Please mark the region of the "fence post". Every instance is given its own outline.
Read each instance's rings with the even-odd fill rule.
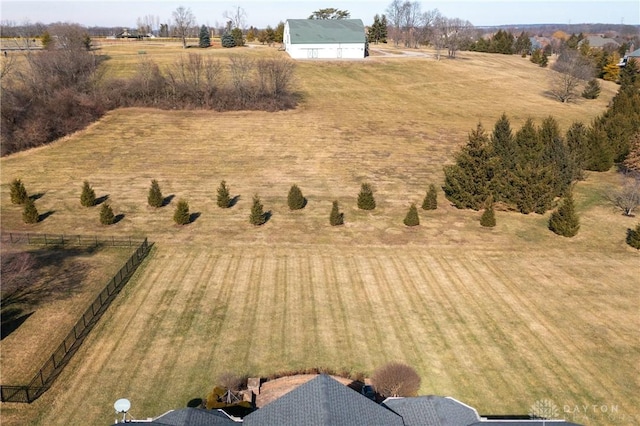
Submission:
[[[27,235],[28,244],[31,244],[30,238],[30,234],[28,232]]]
[[[65,246],[64,235],[65,234],[61,234],[60,238],[61,236],[61,240],[63,248]]]
[[[10,242],[13,243],[12,233],[10,233]]]
[[[95,239],[95,245],[97,248],[98,244],[98,239],[96,234]]]
[[[46,232],[44,235],[45,246],[48,245],[47,236]]]

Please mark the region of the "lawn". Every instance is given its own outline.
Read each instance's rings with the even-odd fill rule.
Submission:
[[[109,112],[99,123],[51,145],[1,159],[2,229],[146,236],[157,243],[150,257],[110,308],[50,391],[32,405],[2,404],[3,420],[8,424],[105,424],[114,420],[112,403],[122,396],[132,400],[132,415],[140,419],[160,414],[207,393],[223,371],[265,376],[278,371],[318,366],[369,373],[385,361],[400,360],[415,366],[423,379],[421,393],[453,396],[487,414],[526,413],[538,399],[552,399],[566,419],[587,424],[633,424],[640,421],[638,410],[640,255],[624,243],[625,230],[638,223],[612,210],[602,194],[619,183],[615,172],[591,173],[575,190],[582,226],[579,235],[569,240],[546,230],[547,215],[498,212],[496,229],[480,229],[478,212],[454,209],[439,192],[439,210],[421,213],[421,227],[408,229],[401,223],[411,201],[420,204],[430,183],[442,185],[442,165],[451,163],[456,150],[480,120],[489,132],[499,116],[506,111],[515,129],[529,116],[537,122],[552,114],[565,130],[575,119],[587,123],[603,110],[618,86],[604,82],[601,99],[566,105],[545,98],[547,71],[519,57],[462,53],[459,59],[438,61],[428,58],[375,57],[362,62],[299,62],[294,83],[303,100],[296,110],[276,113],[248,112],[168,111],[128,109]],[[38,210],[55,212],[34,227],[21,224],[20,210],[8,202],[8,186],[12,178],[21,177],[28,191],[45,193],[36,203]],[[82,180],[90,180],[98,196],[108,195],[115,212],[125,217],[107,229],[99,226],[98,208],[80,208],[79,199]],[[103,47],[121,76],[134,68],[139,48]],[[258,194],[273,217],[261,228],[248,223],[252,195]],[[158,210],[145,206],[150,179],[157,179],[172,203]],[[372,183],[378,206],[373,212],[358,211],[355,206],[361,182]],[[183,228],[172,223],[173,210],[178,199],[186,199],[198,219]],[[239,198],[236,205],[226,211],[215,206],[216,189],[223,178]],[[285,195],[295,182],[309,201],[302,211],[288,212]],[[328,220],[332,200],[338,200],[347,220],[343,227],[330,228]],[[166,65],[181,50],[157,46],[158,61]],[[273,49],[258,47],[239,50],[249,56],[285,55]],[[230,52],[216,48],[205,53],[225,59]],[[615,418],[600,408],[616,406]],[[145,56],[154,59],[154,48],[147,46]],[[574,407],[591,407],[576,413]]]

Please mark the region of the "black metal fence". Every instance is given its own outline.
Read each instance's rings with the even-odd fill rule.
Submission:
[[[44,235],[44,234],[14,234],[2,235],[9,238],[11,242],[25,242],[29,244],[62,245],[98,245],[102,244],[125,247],[125,242],[138,245],[137,249],[110,281],[87,309],[71,330],[67,336],[35,375],[28,385],[0,385],[0,398],[2,402],[8,402],[31,403],[44,393],[51,385],[78,349],[90,331],[147,255],[151,247],[146,238],[141,241],[134,242],[130,240],[110,238],[86,237],[77,236],[73,237]]]
[[[95,247],[99,245],[117,247],[133,247],[139,245],[144,240],[128,237],[120,237],[90,236],[55,234],[40,234],[13,232],[6,232],[1,234],[1,241],[4,243],[19,243],[31,245],[48,246],[60,246],[64,247],[69,246]]]

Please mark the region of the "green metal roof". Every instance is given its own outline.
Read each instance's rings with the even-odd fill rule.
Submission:
[[[336,19],[324,20],[302,19],[290,19],[286,21],[289,25],[290,38],[291,44],[341,43],[365,43],[365,36],[364,26],[361,19]]]

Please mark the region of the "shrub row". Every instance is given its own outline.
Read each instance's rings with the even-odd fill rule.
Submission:
[[[579,218],[576,213],[572,194],[570,190],[564,198],[563,202],[549,217],[548,228],[556,234],[567,237],[572,237],[576,235],[580,227]],[[16,178],[12,182],[10,186],[11,203],[24,205],[23,214],[23,221],[29,225],[40,221],[41,217],[34,203],[34,196],[29,196],[21,180]],[[256,194],[253,198],[249,222],[255,226],[260,226],[266,223],[270,216],[270,212],[265,212],[260,197]],[[363,182],[358,198],[358,208],[365,210],[374,210],[376,205],[371,185]],[[169,203],[168,199],[164,198],[158,182],[154,178],[151,182],[147,200],[150,207],[159,208]],[[298,186],[294,184],[290,189],[287,200],[290,210],[300,210],[306,206],[307,200]],[[179,225],[186,225],[192,221],[188,202],[184,200],[179,200],[176,206],[173,217],[175,223]],[[220,208],[228,208],[232,207],[236,198],[231,197],[229,188],[223,179],[218,189],[217,204]],[[496,226],[496,222],[492,198],[488,197],[480,221],[480,225],[488,228]],[[92,207],[98,203],[95,192],[88,181],[84,181],[80,197],[81,206]],[[111,225],[117,221],[112,208],[109,203],[103,202],[99,216],[101,225]],[[435,186],[431,183],[422,205],[422,209],[427,210],[437,209],[437,193]],[[344,224],[344,213],[340,212],[338,201],[334,199],[329,217],[330,226],[338,226]],[[420,221],[416,204],[412,203],[403,221],[406,226],[411,227],[419,225]],[[633,248],[640,249],[640,224],[634,229],[628,229],[626,241]]]

